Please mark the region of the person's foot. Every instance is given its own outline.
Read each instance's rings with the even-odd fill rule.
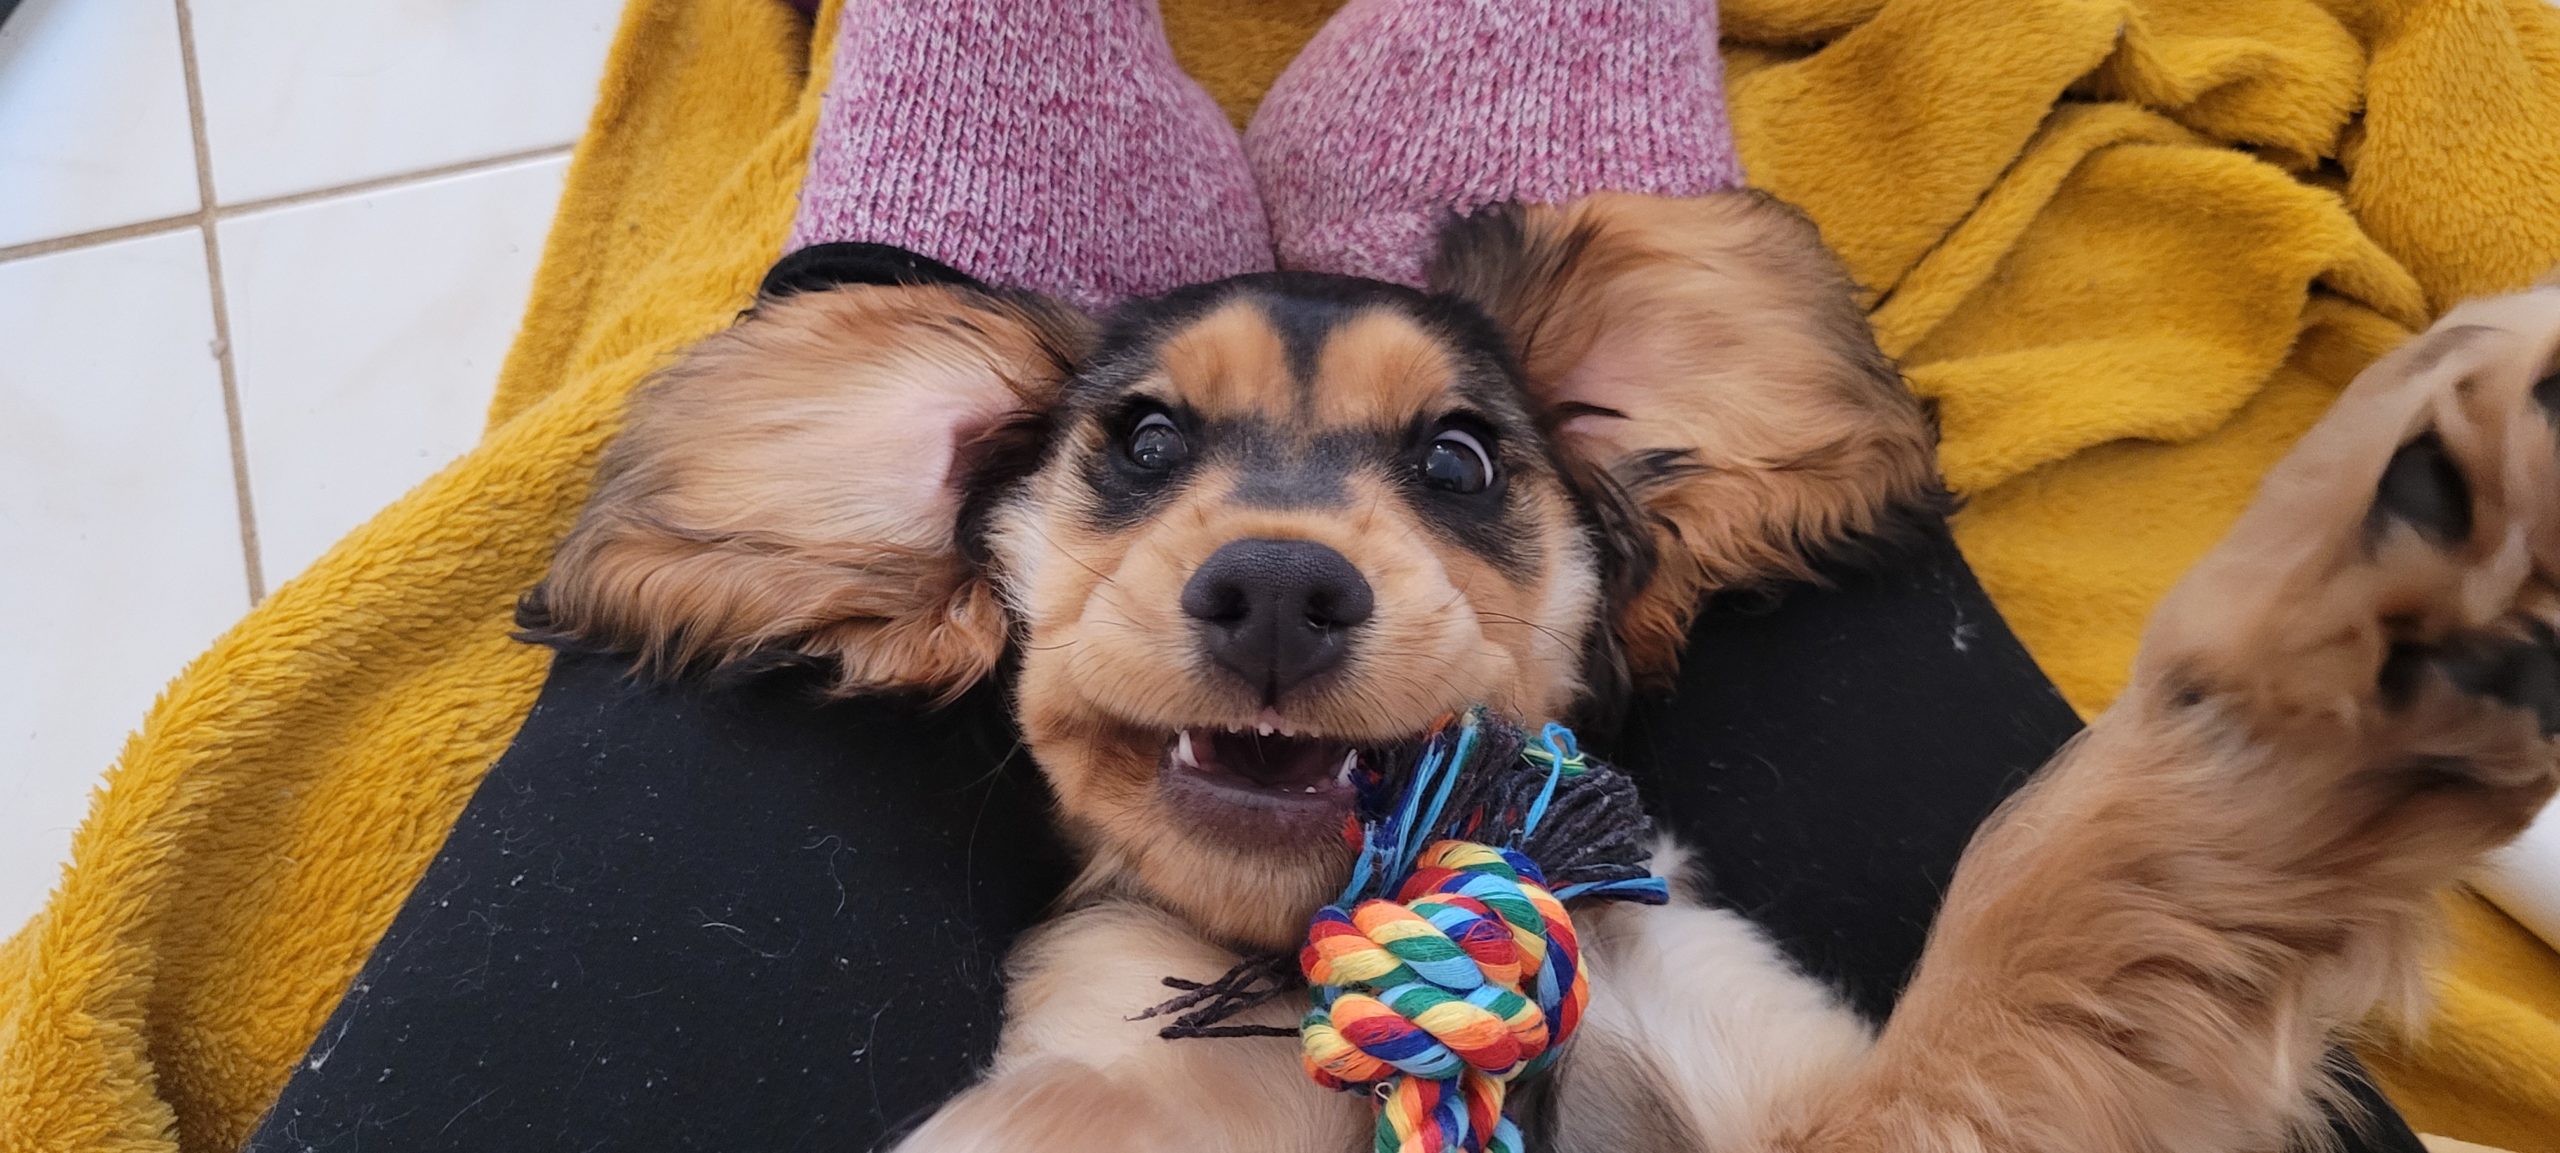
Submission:
[[[1503,202],[1562,204],[1604,190],[1691,197],[1743,183],[1724,104],[1713,0],[1350,0],[1273,85],[1247,132],[1245,147],[1269,208],[1281,265],[1418,283],[1434,235],[1445,216]]]
[[[844,7],[835,62],[789,248],[842,240],[892,244],[936,258],[989,283],[1056,293],[1088,308],[1272,266],[1268,229],[1236,134],[1212,99],[1179,69],[1165,41],[1155,0],[1055,3],[1012,0],[872,0]]]

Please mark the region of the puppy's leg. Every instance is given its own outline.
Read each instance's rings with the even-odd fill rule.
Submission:
[[[2560,448],[2554,441],[2560,290],[2468,304],[2361,378],[2274,472],[2231,535],[2162,604],[2124,697],[1983,831],[1965,857],[1915,981],[1872,1053],[1770,1136],[1771,1147],[1802,1150],[2269,1151],[2305,1134],[2327,1080],[2320,1061],[2330,1035],[2381,1004],[2414,1004],[2435,889],[2521,828],[2554,790],[2553,728],[2560,727],[2560,660],[2549,623],[2560,554]]]
[[[1164,976],[1212,980],[1238,960],[1169,914],[1134,902],[1104,901],[1045,926],[1009,959],[1008,1013],[996,1062],[988,1077],[937,1113],[899,1146],[901,1153],[1044,1153],[1230,1150],[1281,1153],[1342,1153],[1362,1146],[1373,1121],[1368,1098],[1318,1088],[1301,1070],[1295,1037],[1162,1039],[1163,1019],[1130,1019],[1171,995]],[[1305,998],[1285,995],[1236,1017],[1232,1023],[1295,1027]]]
[[[1669,906],[1598,905],[1575,911],[1593,988],[1588,1008],[1546,1095],[1553,1138],[1536,1146],[1557,1153],[1686,1153],[1747,1148],[1749,1138],[1767,1131],[1772,1105],[1801,1098],[1808,1087],[1825,1083],[1870,1048],[1870,1028],[1829,987],[1802,972],[1753,923],[1727,909],[1704,907],[1677,891]],[[1656,871],[1676,878],[1684,873],[1674,853],[1657,856]]]

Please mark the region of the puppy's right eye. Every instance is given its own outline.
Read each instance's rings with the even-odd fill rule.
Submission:
[[[1188,457],[1189,449],[1186,439],[1170,417],[1162,412],[1151,412],[1136,422],[1125,437],[1124,450],[1130,462],[1142,471],[1156,472],[1168,471]]]

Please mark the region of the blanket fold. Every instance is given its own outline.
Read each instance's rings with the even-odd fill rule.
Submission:
[[[1947,475],[1969,500],[1958,538],[2020,634],[2079,709],[2097,710],[2117,692],[2148,606],[2238,513],[2257,477],[2362,366],[2459,297],[2520,286],[2560,260],[2560,12],[2537,0],[1728,0],[1724,15],[1735,128],[1752,182],[1806,208],[1864,286],[1884,343],[1942,415]],[[172,684],[108,774],[50,904],[0,951],[0,1151],[235,1149],[314,1039],[357,968],[533,698],[546,657],[508,639],[510,609],[578,508],[626,392],[679,346],[728,323],[784,242],[830,49],[777,0],[631,0],[479,447],[382,513],[265,601]],[[2367,1055],[2415,1126],[2526,1153],[2560,1148],[2560,959],[2484,902],[2455,898],[2457,942],[2428,1032],[2376,1039]],[[1238,122],[1333,6],[1326,0],[1164,0],[1176,53]]]

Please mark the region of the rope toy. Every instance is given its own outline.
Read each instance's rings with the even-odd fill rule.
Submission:
[[[1580,1019],[1590,994],[1566,901],[1588,898],[1659,904],[1668,900],[1667,883],[1649,870],[1651,826],[1631,781],[1581,752],[1570,729],[1549,723],[1533,741],[1479,709],[1435,724],[1402,782],[1383,768],[1364,768],[1355,780],[1361,799],[1344,835],[1356,853],[1352,878],[1339,898],[1316,914],[1299,955],[1247,956],[1214,982],[1164,977],[1180,994],[1132,1019],[1176,1015],[1158,1034],[1166,1039],[1296,1035],[1309,1076],[1326,1087],[1371,1093],[1380,1101],[1374,1153],[1522,1153],[1523,1136],[1502,1110],[1510,1085],[1549,1066]],[[1223,1022],[1294,988],[1291,976],[1304,976],[1313,1006],[1297,1030]]]
[[[1591,995],[1566,900],[1585,897],[1662,904],[1668,887],[1646,867],[1650,829],[1630,781],[1583,756],[1569,729],[1548,724],[1533,743],[1477,710],[1435,726],[1399,799],[1360,826],[1355,874],[1339,900],[1316,913],[1298,960],[1314,1001],[1299,1030],[1309,1076],[1326,1087],[1374,1093],[1380,1101],[1375,1153],[1521,1153],[1523,1136],[1502,1108],[1510,1085],[1547,1067],[1575,1028]],[[1555,867],[1554,886],[1535,859]]]
[[[1304,1062],[1317,1083],[1337,1089],[1384,1087],[1376,1148],[1517,1151],[1522,1147],[1516,1125],[1500,1114],[1508,1083],[1539,1068],[1571,1032],[1589,996],[1569,916],[1524,856],[1472,842],[1443,840],[1428,847],[1394,900],[1370,899],[1348,911],[1330,905],[1315,920],[1301,963],[1318,1002],[1301,1027]]]

